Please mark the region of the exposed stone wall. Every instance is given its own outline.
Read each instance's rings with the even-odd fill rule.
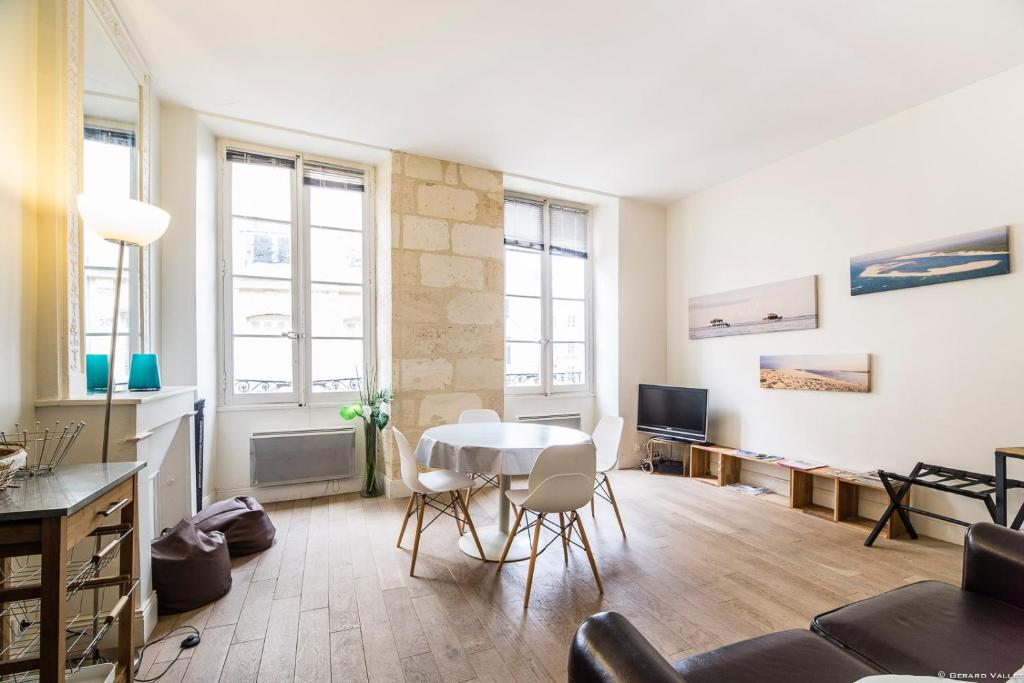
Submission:
[[[392,157],[391,194],[391,274],[392,278],[391,347],[392,380],[398,397],[392,408],[392,422],[414,445],[427,427],[456,421],[463,409],[484,407],[503,412],[504,379],[503,375],[504,343],[503,178],[500,172],[397,152]],[[397,455],[388,448],[386,472],[390,479],[399,479]]]

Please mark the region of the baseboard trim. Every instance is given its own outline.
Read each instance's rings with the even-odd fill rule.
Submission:
[[[406,498],[411,496],[412,494],[411,490],[405,485],[403,481],[399,479],[400,480],[385,480],[385,495],[390,499]]]
[[[361,479],[357,477],[350,478],[262,487],[244,487],[216,489],[214,495],[209,496],[210,502],[221,500],[237,496],[252,496],[262,503],[287,501],[357,492],[361,489]],[[204,499],[204,507],[208,503]]]
[[[157,624],[159,618],[157,596],[156,592],[152,591],[149,596],[146,596],[142,601],[141,607],[135,610],[134,619],[134,627],[136,635],[136,643],[146,643]]]

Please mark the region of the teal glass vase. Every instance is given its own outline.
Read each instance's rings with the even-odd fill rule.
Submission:
[[[107,388],[108,377],[109,373],[109,366],[107,354],[86,354],[86,373],[87,389],[88,393],[92,393],[105,392]]]
[[[158,363],[156,354],[150,354],[136,353],[131,356],[128,385],[129,391],[158,391],[161,387]]]

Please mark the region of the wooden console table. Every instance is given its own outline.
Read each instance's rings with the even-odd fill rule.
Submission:
[[[138,494],[137,473],[145,467],[146,462],[124,462],[104,464],[65,464],[49,474],[14,481],[14,486],[0,492],[0,557],[3,563],[3,581],[0,585],[0,676],[38,670],[42,683],[64,682],[66,668],[75,668],[96,649],[116,620],[117,624],[117,651],[116,680],[130,683],[133,679],[133,620],[132,597],[138,574]],[[69,599],[73,594],[107,587],[118,587],[118,602],[107,614],[67,615]],[[100,539],[90,559],[68,561],[77,543],[90,537]],[[12,558],[27,558],[19,571],[12,571]],[[104,575],[104,567],[116,567],[116,575]],[[67,647],[75,647],[70,662]]]

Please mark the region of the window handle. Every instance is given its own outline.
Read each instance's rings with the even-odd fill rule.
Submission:
[[[280,336],[287,338],[291,340],[297,340],[301,337],[300,333],[293,331],[280,332]]]

